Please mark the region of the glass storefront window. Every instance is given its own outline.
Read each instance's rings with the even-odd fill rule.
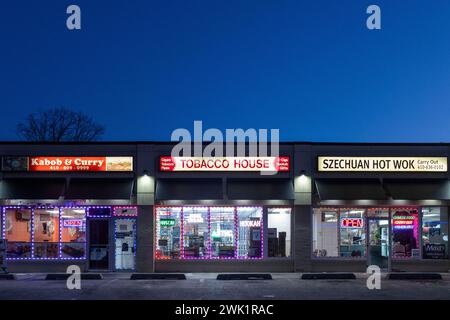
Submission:
[[[389,208],[370,208],[367,210],[367,214],[368,218],[374,218],[385,219],[389,219]]]
[[[101,216],[109,217],[108,213],[114,208],[120,209],[121,215],[137,216],[137,211],[135,207],[90,206],[74,207],[51,207],[35,206],[31,207],[25,206],[12,206],[8,207],[3,207],[3,211],[1,227],[1,236],[8,240],[7,247],[7,259],[86,259],[86,241],[87,217],[86,213],[89,209],[92,214],[97,209],[102,209]],[[97,233],[91,233],[91,239],[94,239]],[[99,217],[96,213],[95,217]]]
[[[262,207],[237,207],[237,225],[238,233],[237,256],[241,258],[262,258],[262,253],[261,247],[262,239]]]
[[[235,251],[235,207],[211,207],[210,210],[211,244],[211,258],[230,258],[234,257]]]
[[[27,208],[7,208],[5,212],[4,227],[3,231],[8,242],[7,245],[7,258],[27,258],[31,257],[31,240],[32,210]]]
[[[238,207],[195,206],[173,207],[156,207],[156,236],[155,259],[231,259],[263,258],[263,208],[246,206]],[[290,241],[290,234],[288,240]]]
[[[208,232],[209,227],[208,218],[208,207],[183,207],[183,258],[208,258],[209,239]]]
[[[62,258],[84,258],[86,249],[86,210],[83,208],[61,208],[61,222],[61,254]]]
[[[340,245],[339,243],[340,255],[342,257],[361,257],[365,256],[366,248],[366,239],[364,210],[356,209],[340,209],[340,218],[339,222],[340,226]]]
[[[409,258],[413,257],[418,258],[420,250],[419,251],[418,231],[419,233],[418,213],[418,209],[392,209],[391,213],[392,217],[392,256],[395,258]]]
[[[36,209],[34,212],[34,218],[33,222],[34,228],[34,258],[59,258],[59,209],[55,208],[53,209]]]
[[[177,259],[180,257],[181,237],[181,215],[182,207],[158,207],[156,210],[156,250],[155,255],[157,259]]]
[[[313,256],[318,257],[338,257],[338,209],[314,209],[313,220]]]
[[[268,251],[268,257],[290,257],[291,253],[291,208],[268,208],[268,221],[267,223],[268,227],[267,231],[268,237],[267,241]]]
[[[447,207],[431,207],[422,209],[422,255],[424,259],[448,259],[448,216]]]

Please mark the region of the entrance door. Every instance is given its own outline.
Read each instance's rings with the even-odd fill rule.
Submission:
[[[389,265],[389,258],[390,254],[389,243],[389,219],[369,219],[368,222],[369,235],[368,248],[368,261],[370,265],[376,265],[383,269],[387,269]]]
[[[109,219],[90,219],[89,222],[89,269],[102,270],[109,270]]]
[[[136,231],[136,219],[126,218],[115,219],[115,270],[135,270],[135,253]]]

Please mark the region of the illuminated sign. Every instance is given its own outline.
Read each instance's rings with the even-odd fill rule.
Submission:
[[[240,221],[239,226],[242,227],[260,227],[261,223],[260,220],[243,220],[245,221]]]
[[[81,219],[64,219],[63,222],[63,227],[68,228],[78,228],[82,227],[83,223],[83,220]]]
[[[2,170],[5,171],[84,171],[133,171],[133,157],[93,157],[59,156],[35,156],[31,157],[3,157],[2,162]]]
[[[231,230],[220,230],[218,231],[212,231],[212,235],[211,233],[212,238],[218,239],[221,238],[228,238],[226,237],[232,238],[233,236],[233,231]]]
[[[186,219],[187,223],[203,223],[204,221],[204,220],[201,214],[198,214],[195,213],[187,215]]]
[[[160,219],[160,226],[168,227],[173,226],[175,226],[175,219]]]
[[[394,225],[412,225],[414,224],[414,220],[394,220]]]
[[[363,219],[361,218],[342,218],[341,221],[341,228],[363,228]]]
[[[290,160],[288,156],[272,157],[180,157],[162,156],[160,159],[160,171],[170,172],[175,171],[255,171],[278,172],[289,172],[290,168]]]
[[[323,172],[397,172],[447,172],[447,157],[350,157],[328,156],[318,156],[318,171]]]
[[[416,224],[416,216],[406,216],[396,215],[398,216],[393,216],[393,228],[396,229],[413,229],[415,224]]]

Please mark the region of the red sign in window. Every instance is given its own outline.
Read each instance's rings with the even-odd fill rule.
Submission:
[[[342,219],[341,220],[341,227],[344,228],[363,228],[363,219],[361,218],[344,218]]]

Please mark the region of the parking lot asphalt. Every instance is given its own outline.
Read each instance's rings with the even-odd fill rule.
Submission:
[[[112,273],[103,275],[103,280],[81,280],[81,290],[68,290],[65,280],[45,280],[45,274],[16,274],[16,280],[0,280],[0,300],[32,299],[45,300],[92,300],[96,299],[123,300],[135,299],[142,300],[212,300],[242,300],[249,299],[274,300],[345,299],[378,300],[383,299],[426,299],[435,300],[450,299],[450,274],[443,274],[443,280],[388,280],[384,274],[381,278],[381,289],[369,290],[366,285],[367,274],[356,274],[356,280],[300,280],[301,274],[297,273],[272,273],[273,280],[216,280],[217,273],[186,273],[187,280],[129,280],[131,273]]]

